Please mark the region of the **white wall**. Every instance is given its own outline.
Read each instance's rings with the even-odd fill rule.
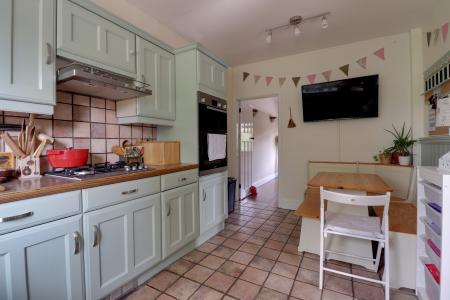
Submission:
[[[120,18],[145,31],[154,37],[175,48],[179,48],[186,45],[190,42],[179,34],[162,24],[153,17],[146,14],[136,7],[124,0],[93,0],[93,2]]]
[[[277,120],[270,121],[269,114],[259,110],[254,116],[253,121],[253,132],[254,140],[253,144],[252,169],[252,180],[254,185],[259,185],[264,183],[271,179],[275,178],[277,174],[277,156],[278,148],[275,139],[278,134],[278,127]]]
[[[278,95],[279,99],[279,203],[280,207],[295,209],[302,200],[307,180],[307,161],[312,160],[349,161],[371,161],[373,155],[384,146],[388,146],[392,139],[384,130],[394,124],[398,127],[405,121],[407,127],[412,125],[413,118],[411,62],[410,33],[404,33],[310,52],[296,55],[278,58],[251,64],[234,67],[229,73],[230,82],[228,95],[230,111],[229,115],[230,141],[229,150],[230,164],[229,171],[232,176],[238,176],[237,167],[236,118],[237,114],[236,99],[242,99]],[[300,86],[307,81],[302,78],[298,89],[294,87],[290,77],[320,72],[329,69],[336,70],[339,66],[351,62],[349,77],[354,77],[375,74],[380,74],[379,118],[370,119],[333,121],[310,123],[303,123],[302,117]],[[279,89],[276,77],[270,86],[266,87],[263,78],[255,85],[252,76],[242,83],[243,71],[261,75],[286,76],[287,80],[283,87]],[[353,61],[368,54],[368,70],[362,69]],[[385,47],[386,62],[369,54],[381,47]],[[298,128],[288,129],[289,107],[292,107],[293,117]],[[333,73],[332,80],[342,79],[346,76],[338,70]],[[423,132],[423,119],[418,126]],[[323,80],[319,74],[318,81]]]

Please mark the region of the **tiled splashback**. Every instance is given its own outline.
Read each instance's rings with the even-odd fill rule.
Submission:
[[[90,154],[89,163],[114,162],[118,160],[118,156],[112,153],[111,149],[113,145],[118,145],[127,140],[133,143],[138,139],[156,139],[156,127],[147,125],[118,125],[116,115],[116,102],[114,101],[74,94],[58,92],[56,105],[53,116],[37,116],[35,121],[36,127],[39,132],[43,132],[55,138],[55,145],[48,145],[47,149],[63,149],[67,147],[80,148],[86,148],[90,150]],[[28,118],[28,114],[0,111],[0,124],[21,124],[23,119]],[[44,170],[49,168],[46,157],[46,151],[44,151],[41,166]],[[17,136],[18,132],[11,132],[11,135]]]

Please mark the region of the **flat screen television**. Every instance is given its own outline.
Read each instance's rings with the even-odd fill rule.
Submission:
[[[309,122],[325,120],[364,118],[371,118],[378,117],[378,75],[367,76],[302,86],[302,96],[303,116],[304,122]]]

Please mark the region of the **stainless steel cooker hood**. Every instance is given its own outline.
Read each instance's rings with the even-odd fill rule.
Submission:
[[[142,96],[151,95],[152,93],[150,85],[136,80],[132,78],[120,75],[98,68],[76,62],[73,62],[66,66],[59,68],[57,72],[57,89],[61,91],[73,92],[78,94],[82,94],[96,97],[114,100],[122,100]]]

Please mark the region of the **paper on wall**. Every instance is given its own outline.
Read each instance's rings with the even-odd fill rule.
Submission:
[[[442,98],[438,99],[437,103],[436,118],[436,126],[439,127],[446,126],[450,126],[450,100],[449,96],[444,97],[446,98]]]

